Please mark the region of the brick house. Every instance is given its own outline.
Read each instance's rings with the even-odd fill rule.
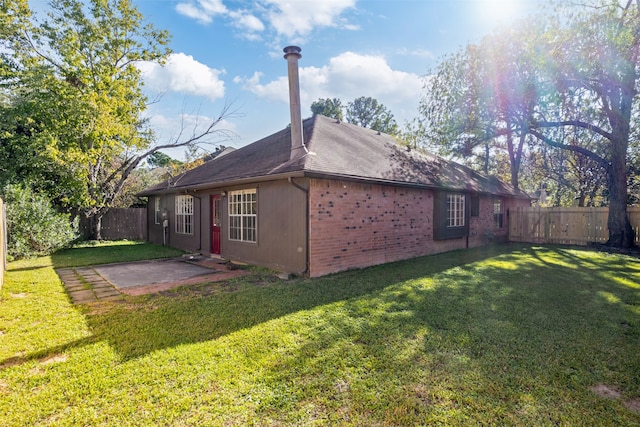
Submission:
[[[289,66],[292,126],[278,132],[187,172],[171,182],[167,181],[144,191],[141,195],[148,196],[149,241],[283,271],[315,277],[331,273],[451,250],[478,246],[508,239],[509,210],[519,206],[529,206],[531,200],[528,195],[493,177],[487,177],[457,163],[400,146],[392,136],[318,115],[301,121],[297,86],[297,62],[300,48],[285,48]]]

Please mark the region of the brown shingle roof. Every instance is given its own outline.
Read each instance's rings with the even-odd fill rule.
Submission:
[[[167,181],[143,191],[141,196],[189,189],[222,186],[254,178],[265,178],[278,175],[297,174],[343,178],[403,185],[412,185],[528,198],[528,195],[493,177],[486,177],[462,165],[400,146],[392,136],[317,115],[304,121],[303,128],[305,143],[310,153],[303,157],[290,161],[290,130],[287,128],[226,155],[208,162],[175,179],[171,186]]]

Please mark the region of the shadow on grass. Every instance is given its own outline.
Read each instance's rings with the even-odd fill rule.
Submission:
[[[579,252],[560,248],[518,248],[495,257],[462,260],[456,265],[433,269],[397,264],[398,271],[416,267],[416,272],[388,287],[345,301],[325,317],[296,327],[310,332],[311,336],[294,354],[284,357],[270,370],[261,374],[265,386],[279,385],[278,392],[262,402],[263,415],[277,419],[303,405],[305,396],[321,394],[332,396],[328,404],[333,410],[365,416],[364,424],[406,425],[438,423],[463,425],[480,423],[479,413],[492,425],[596,425],[605,420],[612,425],[634,425],[640,417],[617,406],[601,402],[588,388],[601,382],[619,385],[631,399],[640,395],[637,376],[640,371],[640,288],[625,285],[610,277],[611,271],[625,277],[640,277],[640,262],[624,263],[618,258],[582,256]],[[428,258],[438,262],[450,259],[445,255]]]
[[[238,353],[238,365],[230,364],[229,374],[249,384],[242,398],[255,403],[257,415],[273,425],[301,424],[318,413],[317,423],[341,424],[343,414],[361,425],[638,425],[640,418],[623,407],[598,398],[589,388],[600,383],[617,386],[627,400],[640,396],[637,374],[640,370],[640,260],[567,248],[509,245],[445,253],[311,280],[277,281],[258,269],[251,276],[221,284],[206,284],[181,288],[169,293],[87,305],[84,314],[92,336],[28,356],[2,361],[11,365],[98,342],[108,342],[123,360],[134,359],[161,350],[213,340],[245,329],[240,340],[228,339],[229,351]],[[190,355],[171,354],[178,364]]]
[[[219,290],[215,294],[202,296],[196,292],[189,292],[196,287],[186,287],[172,296],[154,295],[95,306],[94,312],[86,314],[88,322],[97,339],[106,339],[126,359],[141,356],[156,350],[191,343],[196,343],[213,339],[302,310],[366,295],[405,281],[431,276],[462,264],[477,262],[503,252],[502,248],[493,247],[480,250],[461,251],[454,254],[443,254],[342,273],[318,279],[299,279],[285,283],[259,273],[214,286]]]
[[[597,329],[599,324],[612,323],[633,325],[628,332],[637,331],[639,324],[632,311],[625,309],[626,319],[614,320],[609,317],[611,304],[602,293],[610,293],[609,299],[624,301],[627,308],[640,303],[640,294],[637,289],[625,287],[600,273],[613,267],[607,262],[586,261],[560,249],[544,250],[545,258],[541,258],[536,249],[519,246],[507,246],[475,249],[431,256],[313,279],[301,279],[288,282],[276,281],[259,273],[224,284],[213,285],[214,292],[197,293],[197,287],[186,287],[171,296],[155,295],[95,306],[93,313],[86,314],[88,322],[96,339],[109,341],[124,359],[139,357],[155,350],[210,340],[293,313],[336,302],[372,298],[375,304],[395,305],[394,311],[408,310],[423,323],[434,329],[468,331],[470,322],[476,323],[474,328],[499,327],[507,322],[535,342],[538,327],[566,333],[563,339],[569,339],[581,328]],[[387,288],[403,286],[400,291],[380,294]],[[424,286],[424,281],[437,280],[437,287]],[[410,328],[401,328],[401,332],[411,334]],[[619,266],[621,272],[628,272],[630,268]],[[381,295],[387,295],[387,300],[378,301]],[[604,319],[593,319],[596,312]],[[561,264],[548,262],[557,258]],[[414,286],[406,285],[414,281],[419,282]]]

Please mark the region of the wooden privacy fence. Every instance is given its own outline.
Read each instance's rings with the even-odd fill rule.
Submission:
[[[146,208],[111,208],[102,218],[102,222],[101,235],[104,240],[118,240],[122,239],[135,240],[147,240],[147,212]],[[84,236],[89,236],[89,222],[86,217],[81,216],[79,225],[80,231]]]
[[[608,229],[607,225],[608,213],[608,207],[596,208],[581,208],[577,207],[563,208],[552,208],[526,207],[509,210],[509,240],[516,242],[586,245],[592,242],[605,243],[608,239]],[[628,207],[628,214],[631,224],[635,231],[635,244],[640,243],[640,207]]]

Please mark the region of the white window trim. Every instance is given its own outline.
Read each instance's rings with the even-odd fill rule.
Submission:
[[[161,222],[161,208],[160,197],[155,197],[154,214],[154,218],[155,224],[160,224]]]
[[[257,243],[258,228],[257,223],[257,189],[245,189],[247,190],[230,191],[228,195],[228,232],[229,240],[248,243]],[[235,233],[239,233],[239,238],[234,238]],[[247,224],[253,224],[252,228]]]
[[[193,235],[193,197],[189,195],[175,195],[175,232],[178,234],[182,234]]]
[[[447,228],[461,227],[465,227],[465,195],[457,193],[447,194]]]
[[[504,226],[504,204],[502,199],[498,198],[499,199],[494,199],[493,203],[494,223],[494,229],[502,229]],[[498,206],[499,210],[495,210]],[[498,217],[500,218],[498,221]]]

